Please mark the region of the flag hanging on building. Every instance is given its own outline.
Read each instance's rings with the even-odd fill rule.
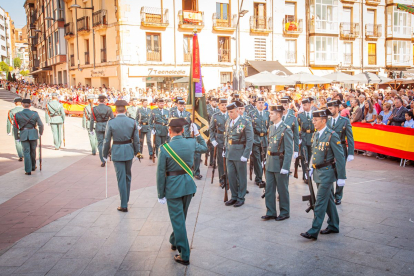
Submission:
[[[204,139],[208,139],[209,135],[208,131],[209,127],[207,108],[205,96],[205,92],[203,83],[202,78],[201,69],[200,54],[197,34],[194,34],[193,39],[193,44],[192,57],[190,66],[189,89],[188,97],[187,102],[187,109],[192,109],[193,118],[193,122],[199,126],[200,134]]]

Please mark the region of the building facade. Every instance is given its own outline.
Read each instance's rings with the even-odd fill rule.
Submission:
[[[18,57],[21,61],[21,65],[20,70],[25,70],[29,68],[29,50],[27,36],[27,29],[25,25],[23,28],[19,29],[15,29],[14,36],[14,42],[15,50],[13,56],[14,58]]]
[[[12,30],[14,27],[13,22],[10,17],[8,13],[1,6],[0,9],[0,61],[3,61],[12,66],[12,44],[13,46],[12,37]]]

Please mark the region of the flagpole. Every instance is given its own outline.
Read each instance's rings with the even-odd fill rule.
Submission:
[[[192,93],[191,92],[192,102],[192,123],[195,122],[195,87],[194,82],[192,74],[190,80],[190,81]],[[191,66],[191,70],[193,70],[193,66],[194,66],[193,62],[194,58],[194,50],[192,52]],[[194,28],[193,33],[193,38],[195,33],[196,34],[198,29]],[[194,137],[194,128],[192,131],[192,137]],[[194,44],[193,47],[194,48]]]

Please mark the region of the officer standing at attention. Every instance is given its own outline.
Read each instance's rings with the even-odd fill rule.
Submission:
[[[89,105],[85,106],[83,114],[82,123],[83,130],[84,129],[90,130],[90,123],[92,116],[91,110],[92,110],[95,97],[94,95],[88,95],[87,100],[89,103]],[[96,135],[96,134],[97,133],[88,131],[89,138],[92,150],[92,155],[96,155],[96,152],[98,143]]]
[[[136,120],[138,123],[138,128],[140,131],[140,147],[141,147],[140,151],[142,154],[143,150],[144,138],[146,138],[149,155],[150,157],[148,158],[152,159],[153,153],[153,149],[151,140],[151,136],[150,123],[149,123],[151,112],[151,108],[148,107],[148,101],[145,97],[141,99],[142,105],[142,107],[138,109]]]
[[[164,99],[159,99],[157,100],[158,108],[153,109],[151,113],[150,120],[150,127],[152,130],[152,134],[155,135],[155,152],[158,157],[159,146],[160,147],[163,143],[168,142],[168,127],[169,111],[165,109],[164,108],[164,103],[165,105]]]
[[[132,105],[127,108],[127,116],[135,120],[136,120],[137,116],[138,108],[138,99],[134,97],[131,99]]]
[[[30,106],[31,102],[30,99],[22,99],[23,109],[22,111],[15,113],[14,118],[13,131],[15,140],[21,143],[23,151],[24,159],[24,166],[26,175],[31,175],[31,172],[36,170],[36,154],[37,140],[43,133],[44,128],[41,120],[38,113],[30,110]],[[35,127],[39,126],[39,130]]]
[[[315,128],[312,121],[311,100],[308,98],[303,98],[302,101],[302,105],[304,112],[298,113],[298,122],[300,127],[300,131],[301,147],[304,147],[302,152],[306,153],[305,154],[304,159],[305,157],[310,165],[312,151],[311,147],[312,143],[312,137],[315,131]],[[305,178],[306,169],[303,162],[302,163],[303,179],[305,183],[307,183],[306,176]]]
[[[170,122],[168,130],[171,138],[171,142],[161,145],[157,169],[157,181],[158,201],[163,204],[167,203],[170,218],[173,230],[169,240],[173,251],[178,250],[179,254],[175,255],[174,260],[179,263],[185,265],[189,265],[190,251],[186,228],[186,218],[188,209],[192,198],[196,192],[196,187],[191,169],[193,165],[195,152],[201,154],[207,151],[206,143],[199,133],[195,124],[191,124],[194,130],[195,138],[183,138],[183,127],[189,123],[183,118],[173,118]]]
[[[319,110],[313,112],[313,123],[317,131],[314,134],[312,140],[312,167],[310,173],[313,177],[314,181],[318,186],[314,211],[314,218],[312,224],[312,228],[306,232],[301,234],[304,238],[317,240],[319,232],[322,234],[339,233],[339,218],[336,206],[334,202],[333,187],[333,182],[337,181],[338,186],[344,186],[346,177],[345,164],[345,160],[339,136],[326,125],[330,114],[329,110]],[[329,226],[324,230],[320,231],[324,220],[325,212],[329,218],[327,222]]]
[[[294,150],[293,158],[297,158],[298,157],[299,147],[299,136],[298,125],[298,121],[294,114],[293,110],[289,108],[290,104],[289,102],[290,97],[286,97],[281,99],[281,102],[284,108],[282,119],[282,121],[290,127],[293,132]]]
[[[265,216],[260,217],[264,220],[274,219],[277,221],[281,221],[290,218],[290,203],[288,186],[289,182],[289,173],[293,151],[293,133],[290,127],[282,121],[282,117],[284,109],[283,105],[277,105],[275,106],[270,106],[270,120],[274,123],[269,129],[269,145],[267,149],[266,172],[266,180],[265,199],[267,211]],[[276,190],[279,195],[279,216],[277,216],[276,203]]]
[[[249,95],[249,103],[246,107],[246,111],[248,114],[254,110],[255,109],[256,95]]]
[[[263,172],[262,162],[262,158],[261,154],[262,150],[266,150],[268,141],[267,136],[270,122],[269,117],[269,111],[264,110],[265,106],[264,105],[265,99],[262,97],[257,97],[256,108],[251,111],[250,115],[252,119],[252,123],[254,134],[253,152],[252,150],[253,157],[255,178],[255,184],[258,185],[263,182],[262,178]],[[252,162],[252,160],[249,161]]]
[[[10,137],[13,133],[14,135],[14,129],[13,127],[14,123],[14,115],[18,112],[22,111],[23,110],[22,103],[22,98],[18,97],[17,96],[14,100],[15,107],[8,112],[7,127],[7,132]],[[22,146],[20,141],[15,140],[15,145],[17,153],[19,158],[18,160],[21,161],[23,160],[23,151]]]
[[[131,182],[131,170],[133,159],[134,157],[141,158],[140,153],[140,145],[138,131],[135,120],[126,116],[126,106],[129,104],[124,100],[117,100],[115,103],[117,115],[114,119],[109,120],[106,127],[105,138],[103,144],[103,157],[105,162],[107,162],[109,151],[111,149],[111,157],[114,164],[117,179],[121,202],[121,206],[116,209],[122,212],[128,212],[128,203],[130,194]],[[113,138],[113,146],[111,147],[111,141]]]
[[[228,117],[226,106],[227,106],[227,99],[223,99],[225,98],[219,100],[218,109],[220,110],[212,115],[209,128],[210,142],[212,143],[213,147],[217,147],[216,155],[217,157],[217,163],[220,182],[221,178],[224,174],[223,156],[222,155],[224,147],[225,138],[224,137],[226,121],[227,121]]]
[[[169,109],[169,115],[170,119],[171,117],[175,117],[171,115],[173,114],[172,113],[176,111],[178,106],[178,101],[183,100],[183,98],[179,96],[178,96],[174,98],[174,106]]]
[[[226,151],[225,151],[227,174],[231,192],[231,199],[224,204],[227,206],[235,205],[233,207],[239,207],[244,204],[247,187],[247,161],[252,150],[254,137],[252,125],[247,119],[239,115],[237,105],[234,103],[230,103],[226,108],[228,112],[229,118],[228,122],[226,123],[225,138],[225,145]]]
[[[191,121],[191,113],[185,110],[185,106],[186,102],[183,100],[178,100],[177,105],[177,109],[174,111],[170,112],[170,118],[184,118],[187,122],[188,124],[184,126],[184,129],[183,136],[187,138],[192,136],[191,135],[190,127]]]
[[[98,142],[98,147],[99,155],[101,162],[101,167],[105,167],[106,162],[103,157],[102,150],[103,152],[103,144],[105,136],[105,132],[108,120],[114,118],[113,112],[111,108],[104,103],[108,98],[104,95],[101,95],[98,97],[99,105],[92,108],[92,114],[89,132],[94,133],[94,127],[95,129]],[[96,127],[94,126],[96,121]]]
[[[214,114],[219,111],[218,107],[217,109],[218,99],[214,97],[209,97],[209,104],[207,107],[208,117],[208,121],[211,122],[211,119]],[[211,166],[215,165],[213,164],[214,156],[214,147],[211,143],[211,139],[209,139],[207,144],[210,152],[209,151],[210,160],[209,165]]]
[[[55,150],[59,150],[61,148],[62,138],[62,125],[64,124],[65,118],[65,114],[63,106],[58,100],[58,95],[57,93],[53,93],[51,94],[52,100],[47,103],[46,108],[45,116],[46,118],[46,123],[50,125],[52,130],[55,149]]]
[[[354,140],[353,136],[352,127],[349,119],[345,117],[339,116],[339,105],[341,105],[341,100],[334,100],[336,101],[331,101],[327,103],[328,108],[332,115],[332,117],[328,120],[327,124],[330,128],[336,132],[340,139],[344,154],[347,162],[354,160]],[[339,186],[336,183],[336,188],[334,198],[335,196],[335,204],[340,206],[343,195],[343,186]],[[348,148],[347,145],[347,141],[348,143]]]

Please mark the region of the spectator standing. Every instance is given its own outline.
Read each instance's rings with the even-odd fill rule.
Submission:
[[[355,98],[351,100],[352,113],[351,118],[351,123],[360,122],[363,118],[363,114],[361,109],[359,105],[360,105],[359,100]]]
[[[364,103],[364,118],[362,121],[362,123],[371,123],[375,121],[377,116],[376,110],[374,109],[372,104],[370,100],[368,98]]]
[[[380,116],[381,114],[383,124],[387,125],[388,124],[388,120],[392,113],[391,110],[391,104],[387,102],[383,104],[383,109],[380,113]],[[379,116],[377,119],[378,122],[379,118]]]
[[[394,101],[395,108],[394,108],[390,117],[389,118],[389,124],[393,126],[401,126],[401,122],[402,124],[405,120],[405,114],[408,110],[404,107],[401,98],[396,98]]]

